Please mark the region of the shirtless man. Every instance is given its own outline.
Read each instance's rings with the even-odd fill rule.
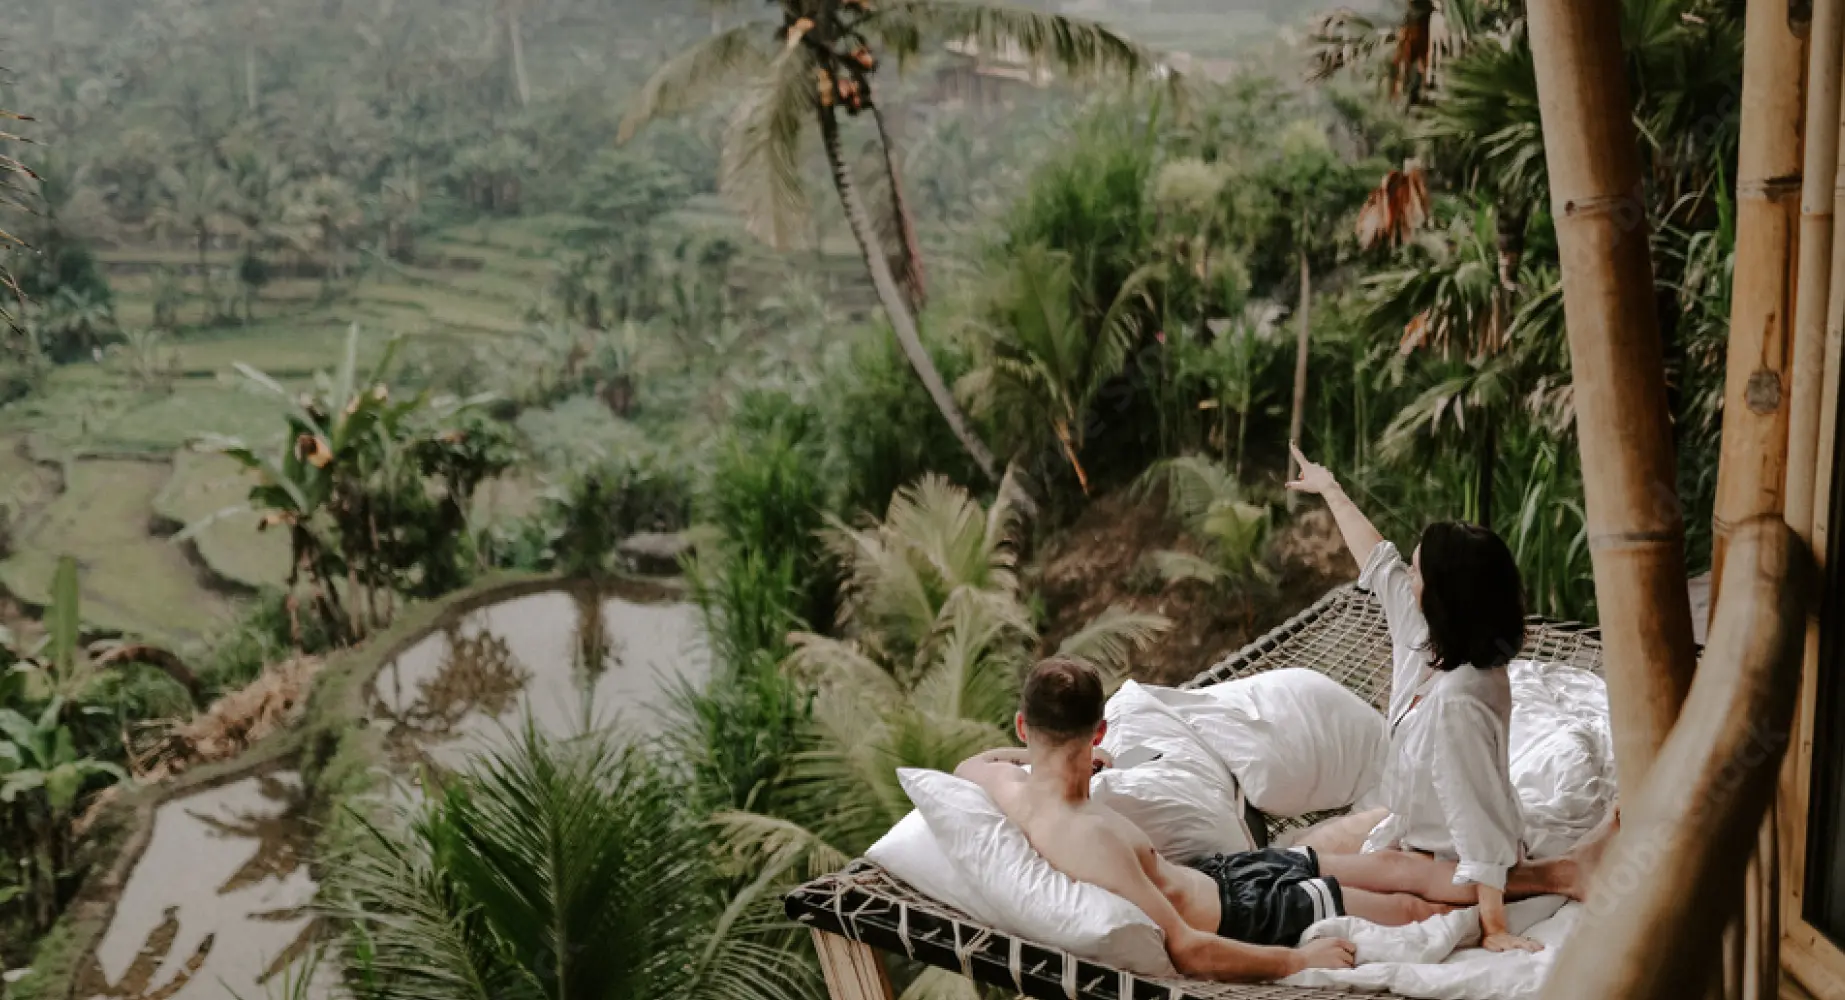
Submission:
[[[1473,901],[1471,885],[1453,886],[1454,864],[1398,852],[1322,858],[1309,847],[1208,856],[1185,868],[1160,857],[1139,827],[1088,797],[1094,770],[1109,763],[1097,747],[1106,729],[1102,684],[1092,669],[1066,659],[1039,662],[1026,681],[1015,726],[1026,748],[989,751],[961,763],[955,774],[981,786],[1051,866],[1076,880],[1097,885],[1139,906],[1160,928],[1175,969],[1188,977],[1230,982],[1270,981],[1310,968],[1350,968],[1356,948],[1346,940],[1322,939],[1292,948],[1305,928],[1321,919],[1348,914],[1388,926],[1404,925]],[[1507,883],[1509,897],[1559,892],[1579,899],[1605,836],[1568,858],[1519,866]]]

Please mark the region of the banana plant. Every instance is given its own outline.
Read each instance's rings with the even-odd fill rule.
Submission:
[[[27,647],[10,629],[0,626],[0,654],[10,658],[11,673],[23,687],[22,693],[36,700],[57,699],[66,701],[76,698],[89,683],[91,676],[78,657],[80,622],[80,597],[77,564],[73,558],[66,556],[59,559],[53,580],[51,600],[44,614],[47,635]],[[0,681],[0,695],[5,695],[5,683]],[[8,700],[0,697],[0,705]]]
[[[58,878],[68,870],[72,843],[70,816],[84,790],[104,778],[108,784],[127,780],[127,774],[117,765],[78,755],[72,731],[61,720],[65,700],[54,696],[33,719],[11,708],[0,709],[0,831],[7,840],[25,846],[22,868],[25,879],[22,892],[40,929],[49,926],[57,910]]]
[[[373,527],[366,481],[394,456],[394,449],[383,447],[399,437],[403,423],[426,402],[421,396],[393,399],[384,380],[397,348],[395,337],[369,373],[362,375],[358,366],[360,330],[356,323],[350,326],[340,366],[332,375],[317,372],[314,392],[294,394],[271,376],[241,361],[234,367],[253,388],[282,404],[288,434],[279,450],[256,447],[239,438],[214,435],[201,439],[198,446],[233,459],[257,477],[246,504],[224,510],[188,527],[181,537],[190,537],[221,516],[248,509],[261,513],[258,531],[280,526],[289,532],[292,559],[289,580],[291,616],[297,613],[295,591],[304,574],[312,588],[311,602],[340,636],[357,638],[357,623],[347,610],[336,582],[345,577],[349,599],[360,600],[360,588],[375,588],[380,581],[370,559],[350,559],[358,547],[341,541],[367,538],[372,531],[341,531],[359,516],[361,529]]]

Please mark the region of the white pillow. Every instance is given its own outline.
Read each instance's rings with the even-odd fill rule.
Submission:
[[[967,904],[971,892],[953,864],[943,852],[920,811],[913,810],[865,852],[867,858],[929,897],[971,913]]]
[[[1270,671],[1195,691],[1162,691],[1158,693],[1226,764],[1253,805],[1270,816],[1287,817],[1350,806],[1380,783],[1388,745],[1384,717],[1355,694],[1319,672],[1301,667]]]
[[[1144,912],[1124,899],[1093,885],[1076,881],[1053,869],[1032,847],[1021,830],[1004,817],[985,792],[971,782],[936,771],[904,768],[898,771],[900,781],[960,880],[963,898],[949,898],[914,882],[918,888],[1002,932],[1144,976],[1169,977],[1176,974],[1164,947],[1163,935]],[[886,835],[878,862],[902,878],[907,859],[889,863],[898,846]],[[928,867],[925,861],[911,866],[919,870]]]
[[[1105,706],[1106,731],[1100,746],[1119,761],[1135,750],[1147,750],[1166,758],[1181,757],[1192,760],[1211,759],[1213,755],[1184,717],[1164,700],[1167,696],[1196,697],[1188,693],[1126,681]]]
[[[1235,783],[1216,763],[1196,761],[1181,755],[1143,763],[1132,767],[1105,769],[1091,781],[1092,798],[1117,812],[1145,831],[1156,849],[1164,858],[1182,864],[1212,853],[1234,853],[1253,849],[1253,840],[1246,825],[1242,799],[1236,792]]]

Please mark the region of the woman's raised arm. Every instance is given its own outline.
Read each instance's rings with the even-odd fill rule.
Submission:
[[[1360,568],[1366,565],[1374,549],[1383,539],[1381,535],[1350,499],[1327,468],[1306,459],[1295,445],[1290,444],[1290,449],[1299,467],[1299,478],[1285,485],[1289,490],[1321,496],[1327,504],[1347,546]]]

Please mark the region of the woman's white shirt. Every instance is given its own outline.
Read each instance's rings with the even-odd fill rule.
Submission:
[[[1393,544],[1384,541],[1373,550],[1359,577],[1359,586],[1374,593],[1383,607],[1392,638],[1393,679],[1388,718],[1391,735],[1381,791],[1390,814],[1369,834],[1365,852],[1405,847],[1458,861],[1454,884],[1477,883],[1503,889],[1508,871],[1521,860],[1522,817],[1518,797],[1509,777],[1509,733],[1512,703],[1509,675],[1505,669],[1480,670],[1466,665],[1440,672],[1429,667],[1428,628],[1414,591],[1410,568]]]

